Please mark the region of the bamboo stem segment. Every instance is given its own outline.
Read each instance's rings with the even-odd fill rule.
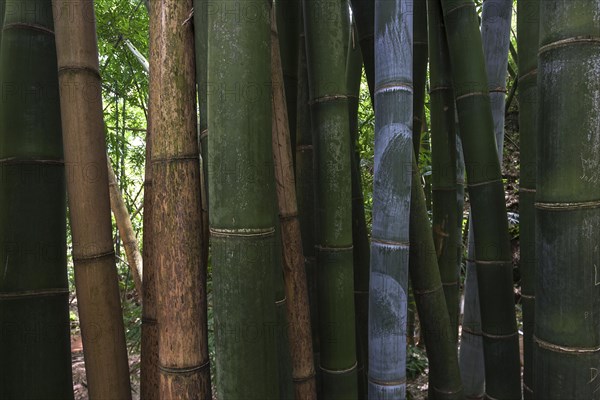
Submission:
[[[56,39],[65,160],[67,167],[67,185],[73,241],[73,258],[89,395],[93,398],[110,398],[131,399],[128,362],[113,245],[107,170],[107,162],[102,103],[93,0],[72,1],[54,0],[53,5]]]
[[[65,165],[63,157],[55,40],[50,0],[31,1],[28,6],[40,11],[38,15],[15,12],[23,3],[19,0],[0,2],[0,26],[6,21],[6,28],[1,36],[4,44],[0,57],[0,77],[5,93],[0,102],[0,258],[1,262],[0,279],[0,398],[10,400],[28,398],[45,399],[50,398],[73,399],[69,334],[70,329],[68,303],[69,297],[66,252],[66,218]],[[4,5],[10,10],[4,20]]]

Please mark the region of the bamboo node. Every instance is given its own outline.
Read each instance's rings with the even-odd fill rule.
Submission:
[[[538,56],[545,52],[561,47],[586,43],[596,44],[600,44],[600,37],[586,36],[577,36],[569,38],[560,40],[541,46],[538,52]]]
[[[293,382],[297,383],[301,383],[309,381],[315,378],[316,374],[314,370],[309,373],[311,374],[301,377],[292,377]]]
[[[489,92],[469,92],[471,93],[466,93],[456,97],[456,102],[457,102],[466,98],[476,96],[482,96],[486,97],[489,96]]]
[[[46,27],[42,25],[30,23],[25,23],[19,22],[21,23],[12,23],[6,24],[3,26],[3,30],[12,29],[20,29],[18,28],[29,29],[34,30],[39,32],[48,34],[53,35],[55,35],[55,32],[47,27]]]
[[[112,250],[104,253],[100,253],[87,256],[73,256],[73,260],[74,264],[81,264],[90,263],[101,259],[108,258],[114,258],[115,256],[115,252],[116,251]]]
[[[488,181],[473,183],[467,183],[467,187],[471,188],[472,187],[484,186],[484,185],[496,183],[500,182],[501,184],[502,180],[500,179],[494,179]]]
[[[275,301],[275,305],[281,305],[286,303],[287,301],[287,297],[285,296],[280,300]]]
[[[357,369],[357,367],[358,363],[356,361],[353,366],[347,369],[339,370],[330,370],[325,368],[321,365],[319,365],[319,368],[324,372],[331,374],[338,374],[336,375],[346,374],[353,371]]]
[[[522,81],[531,77],[537,76],[538,72],[538,71],[537,67],[532,70],[524,74],[517,79],[520,81]]]
[[[24,298],[39,297],[59,296],[62,295],[69,294],[69,290],[66,288],[51,288],[47,289],[35,290],[30,290],[14,292],[0,292],[0,300],[7,300]]]
[[[350,97],[344,94],[338,94],[336,95],[327,95],[316,98],[312,100],[307,104],[312,105],[319,103],[327,102],[332,101],[346,101]]]
[[[152,165],[159,164],[164,164],[180,162],[197,161],[201,160],[199,154],[195,154],[187,155],[183,154],[185,155],[177,155],[172,157],[162,158],[154,158],[150,161]]]
[[[482,330],[482,336],[487,338],[494,339],[507,339],[513,337],[518,336],[518,331],[513,332],[513,333],[497,335],[495,334],[487,333]]]
[[[600,346],[592,348],[576,347],[572,347],[555,344],[545,341],[539,338],[535,335],[533,335],[533,339],[536,344],[541,348],[549,350],[553,352],[561,353],[574,354],[580,354],[595,353],[600,352]]]
[[[162,372],[166,374],[173,375],[185,374],[189,374],[201,371],[209,367],[210,367],[210,361],[208,360],[204,363],[199,365],[187,367],[169,367],[161,365],[158,366],[158,369]]]
[[[441,283],[440,285],[435,287],[431,289],[417,290],[417,289],[413,287],[413,294],[421,296],[421,295],[425,295],[437,292],[443,290],[443,286]]]
[[[383,93],[394,92],[404,92],[413,93],[413,85],[409,83],[403,82],[391,82],[380,86],[376,87],[374,95],[376,96]]]
[[[58,75],[60,76],[66,73],[71,72],[84,72],[94,76],[94,77],[100,81],[101,81],[101,76],[98,70],[97,69],[86,66],[71,66],[67,65],[65,66],[61,66],[58,70]]]
[[[396,386],[406,384],[406,379],[405,377],[399,380],[391,381],[384,381],[374,378],[373,377],[369,375],[368,380],[370,382],[380,386]]]
[[[326,247],[328,246],[315,245],[315,249],[318,251],[325,252],[342,252],[351,251],[353,250],[353,246],[335,247]]]
[[[49,165],[64,166],[64,160],[62,159],[51,160],[41,159],[23,159],[15,157],[9,157],[11,158],[0,159],[0,165]]]
[[[534,203],[536,208],[541,210],[556,211],[569,211],[587,209],[591,209],[600,208],[600,200],[593,200],[595,201],[575,202],[556,203],[538,202]]]
[[[232,229],[218,228],[210,227],[209,231],[210,231],[211,236],[220,237],[266,237],[274,235],[275,231],[275,227],[261,228],[244,228]]]
[[[400,247],[401,248],[409,248],[410,246],[410,242],[406,241],[394,241],[375,238],[372,238],[371,242],[388,246]]]

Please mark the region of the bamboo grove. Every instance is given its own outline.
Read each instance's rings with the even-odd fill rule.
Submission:
[[[118,262],[123,246],[141,307],[139,398],[146,400],[191,399],[399,400],[408,398],[408,363],[416,324],[428,361],[428,399],[600,399],[600,0],[224,0],[122,0],[147,14],[147,57],[122,35],[118,38],[147,77],[147,96],[140,96],[145,119],[140,243],[122,191],[126,168],[108,157],[104,72],[107,59],[98,43],[97,0],[0,0],[0,387],[0,399],[74,399],[71,363],[68,271],[73,269],[89,399],[129,399],[133,398]],[[509,108],[518,111],[518,256],[515,261],[505,195],[505,126]],[[365,103],[374,115],[373,137],[363,135],[361,115]],[[119,232],[115,247],[111,210]]]

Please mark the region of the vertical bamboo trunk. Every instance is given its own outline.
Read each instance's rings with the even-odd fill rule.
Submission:
[[[353,15],[355,19],[358,33],[358,40],[361,48],[361,52],[372,104],[375,108],[374,102],[375,68],[374,64],[375,60],[374,45],[375,29],[374,25],[375,17],[375,0],[351,0]]]
[[[279,38],[279,44],[283,74],[283,82],[287,107],[290,141],[292,148],[292,160],[295,166],[296,126],[297,117],[298,77],[299,37],[301,20],[300,19],[301,1],[297,0],[276,0],[274,7],[277,17],[277,27]]]
[[[22,1],[8,1],[8,10],[2,40],[4,44],[0,56],[0,80],[5,94],[0,102],[0,257],[3,266],[0,275],[0,398],[10,400],[27,398],[44,399],[73,399],[69,334],[68,289],[66,251],[66,225],[65,170],[61,132],[55,39],[50,0],[38,0],[28,5],[40,11],[39,16],[18,12]],[[0,15],[4,16],[4,0],[0,5]]]
[[[303,17],[301,14],[300,36],[299,43],[298,74],[296,144],[295,148],[296,158],[295,171],[296,175],[297,203],[303,249],[310,309],[312,343],[317,385],[317,393],[320,394],[320,380],[319,357],[320,348],[318,326],[318,298],[316,261],[315,252],[315,198],[314,175],[314,157],[310,111],[308,102],[309,94]]]
[[[412,139],[413,97],[413,35],[412,0],[375,0],[375,84],[374,88],[375,106],[375,163],[373,195],[373,224],[371,244],[371,264],[369,302],[369,399],[406,399],[406,330],[409,248],[409,219],[411,199],[411,181],[409,175],[412,169],[413,150]]]
[[[358,145],[358,115],[360,88],[362,72],[362,58],[359,45],[357,41],[358,35],[355,22],[353,23],[349,43],[349,49],[346,67],[346,81],[348,93],[349,120],[351,143],[352,216],[353,255],[354,273],[354,292],[356,328],[356,345],[358,369],[358,379],[359,399],[368,399],[368,303],[370,247],[365,215],[363,193],[360,168],[360,155]]]
[[[200,165],[201,169],[201,201],[202,219],[203,237],[207,239],[203,243],[203,252],[202,259],[204,268],[202,274],[205,275],[205,271],[208,265],[209,247],[208,194],[208,137],[207,104],[207,92],[208,88],[207,73],[208,19],[207,15],[209,6],[207,0],[193,0],[194,10],[194,40],[195,50],[196,72],[197,97],[198,101],[198,136],[201,159]]]
[[[130,216],[125,204],[116,180],[116,176],[109,159],[107,157],[108,178],[111,209],[115,218],[116,223],[119,234],[122,240],[127,259],[136,290],[141,298],[142,296],[142,277],[143,271],[142,256],[139,250],[136,236],[131,221]]]
[[[158,122],[157,118],[160,107],[159,87],[161,66],[157,46],[161,25],[151,20],[157,17],[152,14],[153,8],[158,3],[154,2],[149,11],[150,22],[149,27],[149,62],[153,65],[149,72],[149,84],[148,117],[146,139],[146,154],[144,189],[143,236],[143,268],[141,348],[140,385],[140,398],[150,400],[159,400],[159,384],[158,353],[159,343],[157,305],[158,300],[157,283],[157,263],[154,242],[157,221],[155,215],[152,173],[152,142]]]
[[[192,28],[189,17],[193,1],[167,0],[151,6],[151,24],[160,24],[159,35],[152,35],[155,56],[152,60],[160,63],[159,76],[160,87],[151,93],[160,97],[160,107],[154,109],[155,114],[152,118],[153,135],[152,140],[152,172],[154,217],[156,221],[154,243],[158,299],[157,308],[159,339],[158,365],[159,373],[159,398],[164,399],[211,399],[211,389],[207,339],[206,286],[202,263],[202,229],[200,187],[200,172],[195,103],[195,71]]]
[[[600,168],[600,127],[597,120],[600,110],[600,40],[597,35],[600,30],[600,1],[544,1],[540,3],[539,57],[538,62],[539,130],[537,146],[536,249],[539,273],[536,277],[535,293],[534,364],[534,387],[535,399],[598,399],[600,395],[598,372],[600,368],[600,320],[596,317],[600,311],[600,281],[598,268],[600,264]]]
[[[521,397],[519,347],[514,305],[512,274],[512,258],[509,239],[502,178],[494,136],[494,125],[491,109],[483,49],[475,5],[471,0],[441,0],[450,54],[452,73],[470,195],[475,247],[474,261],[476,265],[484,351],[486,394],[494,399],[512,399]]]
[[[428,54],[427,4],[427,0],[416,0],[414,3],[414,50],[413,77],[414,88],[413,111],[413,144],[415,153],[417,157],[417,164],[419,159],[421,140],[421,136],[426,124],[424,110],[425,112],[425,90],[427,74]]]
[[[540,4],[539,0],[517,2],[517,37],[519,53],[518,63],[519,77],[519,117],[520,163],[519,218],[520,248],[521,297],[523,320],[523,347],[524,357],[523,380],[523,393],[526,400],[534,399],[533,386],[534,367],[533,362],[533,332],[534,328],[536,260],[535,255],[535,214],[536,168],[537,151],[536,150],[538,101],[537,91],[539,34],[539,12]]]
[[[457,153],[454,94],[450,70],[450,62],[443,19],[439,0],[428,0],[430,83],[431,136],[433,219],[433,237],[438,263],[455,344],[458,338],[460,273],[460,259],[462,248],[461,226],[462,212],[457,203]]]
[[[91,0],[72,1],[54,0],[53,6],[56,40],[65,161],[67,167],[67,186],[73,242],[73,259],[89,396],[98,399],[110,398],[131,399],[131,393],[127,355],[112,237],[102,102],[93,4]]]
[[[415,160],[413,164],[411,177],[412,181],[410,223],[410,274],[413,292],[418,310],[422,331],[426,344],[426,348],[429,361],[429,398],[439,400],[464,399],[463,391],[457,357],[456,338],[445,301],[445,296],[437,262],[437,255],[433,241],[432,231],[430,227],[424,192],[421,185],[420,174]]]
[[[292,374],[296,399],[316,399],[316,386],[307,285],[297,204],[292,156],[291,138],[289,133],[284,78],[279,50],[279,42],[277,34],[277,25],[273,17],[272,30],[271,66],[272,70],[273,153],[275,170],[275,177],[283,250],[283,266],[288,323],[288,335],[292,366]]]
[[[218,396],[224,399],[278,399],[276,342],[273,331],[277,327],[274,302],[273,272],[275,268],[274,249],[276,245],[273,164],[271,140],[270,43],[270,3],[262,1],[245,1],[235,0],[209,14],[208,79],[212,86],[208,97],[209,147],[210,226],[212,245],[213,285]],[[243,12],[251,12],[252,18],[245,18]],[[232,9],[241,11],[237,13],[226,12]]]
[[[320,366],[323,382],[323,399],[357,399],[357,377],[353,265],[350,154],[350,140],[348,114],[348,100],[345,77],[347,34],[345,30],[347,14],[347,1],[328,3],[323,0],[304,1],[305,26],[311,109],[315,149],[317,224],[316,250],[317,254],[320,345]]]
[[[503,153],[505,110],[506,81],[512,10],[512,0],[486,0],[483,5],[481,28],[481,34],[487,74],[490,99],[498,157],[501,166]],[[467,395],[475,397],[483,396],[484,390],[484,367],[480,364],[483,357],[483,351],[482,340],[476,336],[481,333],[481,319],[480,315],[476,265],[474,259],[476,253],[473,229],[470,229],[467,265],[467,282],[465,292],[465,304],[470,305],[464,309],[467,329],[463,329],[463,337],[470,343],[461,357],[461,364]]]

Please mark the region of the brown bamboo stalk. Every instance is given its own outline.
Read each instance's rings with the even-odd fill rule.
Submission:
[[[130,216],[119,188],[114,171],[110,162],[107,157],[109,192],[111,209],[115,218],[116,224],[125,250],[126,256],[134,283],[135,288],[141,299],[142,289],[142,270],[143,266],[142,256],[139,250],[138,242],[131,221]]]
[[[151,4],[151,29],[158,29],[158,34],[151,35],[154,54],[150,68],[160,63],[157,83],[159,87],[150,94],[160,97],[160,106],[153,109],[152,124],[153,130],[151,154],[155,227],[154,247],[157,277],[159,336],[158,366],[160,378],[159,399],[211,399],[206,306],[206,282],[202,260],[203,235],[201,210],[200,171],[195,95],[195,69],[193,31],[191,18],[192,0],[164,0]]]
[[[284,87],[278,34],[275,13],[272,13],[271,30],[272,34],[271,51],[272,85],[272,100],[273,122],[272,126],[274,166],[283,251],[283,267],[288,319],[288,336],[290,347],[293,379],[296,399],[316,399],[316,386],[307,284],[296,195],[293,162],[286,101]]]
[[[154,249],[155,223],[153,195],[152,166],[152,141],[157,111],[160,107],[159,84],[161,66],[154,43],[157,43],[160,33],[161,25],[153,22],[154,16],[149,13],[150,20],[149,61],[152,66],[149,71],[149,87],[148,118],[146,138],[146,155],[144,189],[143,238],[143,270],[141,348],[140,387],[140,397],[145,400],[159,400],[159,392],[158,350],[159,346],[157,308],[157,288],[156,253]]]
[[[53,0],[53,12],[55,24],[60,95],[67,182],[73,243],[73,256],[78,303],[89,395],[94,399],[131,399],[128,363],[112,235],[103,114],[93,0]]]

